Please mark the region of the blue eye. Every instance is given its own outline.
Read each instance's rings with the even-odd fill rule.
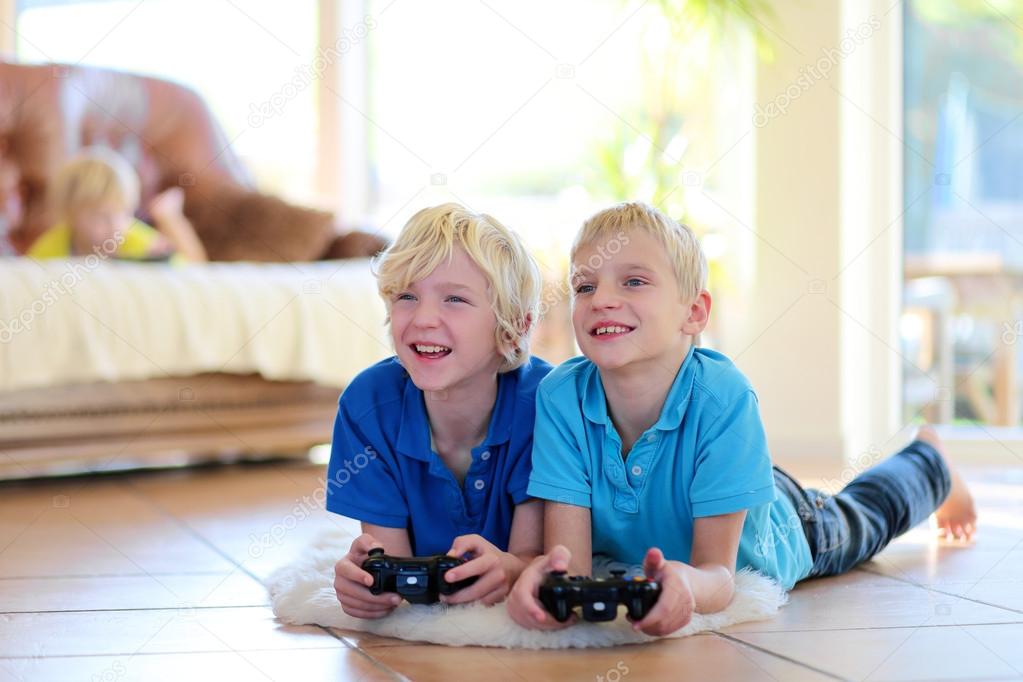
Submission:
[[[415,298],[412,294],[408,293],[401,293],[403,294],[398,294],[395,298],[396,301],[400,301],[415,300]]]
[[[624,283],[629,287],[641,286],[645,284],[645,282],[638,278],[630,278]]]
[[[452,296],[447,297],[446,301],[450,302],[461,303],[468,303],[467,299],[460,298],[462,297],[452,295]]]
[[[587,284],[582,284],[576,287],[575,292],[578,295],[592,292],[594,288],[593,285]]]

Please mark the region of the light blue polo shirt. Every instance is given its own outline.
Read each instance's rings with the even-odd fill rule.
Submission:
[[[680,366],[657,421],[639,437],[625,460],[621,456],[621,440],[609,414],[598,368],[583,356],[562,363],[543,380],[538,390],[533,449],[533,468],[528,489],[530,496],[591,508],[593,551],[627,563],[641,563],[648,548],[658,546],[669,560],[690,561],[694,519],[748,510],[738,550],[737,569],[749,566],[779,581],[787,589],[809,574],[812,563],[809,547],[792,501],[775,490],[773,471],[756,397],[747,379],[726,356],[711,350],[692,347]]]
[[[515,506],[527,501],[536,389],[541,379],[553,368],[535,356],[520,368],[498,375],[497,393],[485,440],[471,451],[472,461],[461,486],[431,446],[430,427],[423,394],[394,356],[361,371],[340,397],[326,482],[326,509],[374,525],[407,529],[415,556],[447,553],[456,536],[477,533],[502,550],[507,552]]]

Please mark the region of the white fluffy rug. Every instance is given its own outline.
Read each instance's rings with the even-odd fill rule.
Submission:
[[[365,620],[346,615],[337,601],[333,586],[335,562],[348,550],[350,538],[339,532],[327,532],[317,539],[297,561],[276,571],[265,581],[271,596],[273,611],[279,620],[292,624],[312,624],[373,633],[378,635],[453,646],[479,646],[536,649],[602,647],[651,641],[655,638],[634,631],[621,610],[618,620],[608,623],[588,623],[584,621],[563,630],[548,632],[526,630],[513,623],[503,604],[488,608],[477,604],[451,607],[440,605],[411,605],[404,602],[388,617],[377,620]],[[776,582],[757,573],[745,570],[736,575],[736,593],[731,604],[724,611],[706,615],[696,614],[688,625],[669,636],[682,637],[742,622],[770,618],[787,602],[787,594]],[[594,574],[602,574],[614,566],[606,562],[594,567]]]

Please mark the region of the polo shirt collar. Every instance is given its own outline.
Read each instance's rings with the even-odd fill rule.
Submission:
[[[691,346],[677,372],[659,416],[652,428],[668,431],[677,429],[681,423],[691,398],[695,366],[693,359],[695,346]],[[591,363],[588,374],[583,383],[582,411],[585,417],[592,422],[607,426],[611,426],[611,420],[607,410],[606,398],[598,368]]]
[[[402,414],[397,441],[397,450],[406,455],[424,461],[430,461],[432,451],[428,418],[425,406],[423,393],[406,373],[402,402]],[[482,445],[489,447],[507,442],[510,438],[516,400],[519,370],[498,374],[498,385],[497,396],[488,427],[488,432]]]

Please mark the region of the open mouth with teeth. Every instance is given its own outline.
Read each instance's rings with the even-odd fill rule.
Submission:
[[[437,359],[445,356],[451,353],[451,348],[445,346],[425,344],[412,344],[410,347],[418,356],[429,359]]]
[[[590,332],[591,336],[598,337],[611,337],[624,335],[632,331],[632,327],[621,325],[603,325],[596,327]]]

